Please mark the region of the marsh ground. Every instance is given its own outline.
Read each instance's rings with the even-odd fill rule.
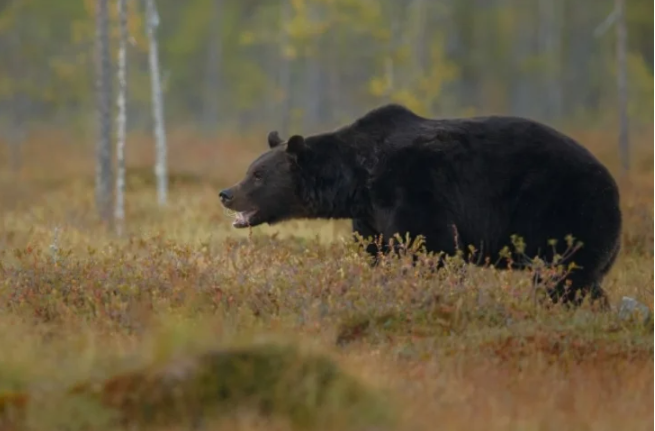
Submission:
[[[119,238],[99,223],[94,212],[92,139],[51,131],[34,134],[24,148],[22,169],[16,173],[3,166],[0,176],[0,254],[0,394],[29,394],[32,407],[20,427],[31,429],[119,429],[110,414],[98,406],[60,396],[65,387],[91,379],[110,379],[132,369],[148,370],[214,349],[226,349],[260,342],[291,343],[335,361],[341,371],[384,399],[397,417],[391,428],[407,430],[652,430],[653,406],[653,323],[618,320],[616,313],[598,314],[585,308],[575,311],[535,307],[530,295],[530,275],[470,267],[454,262],[437,275],[417,267],[402,275],[403,260],[372,271],[350,239],[348,221],[296,222],[236,232],[217,201],[216,190],[239,179],[252,157],[265,148],[264,140],[225,136],[206,140],[181,130],[170,134],[170,204],[162,210],[156,206],[150,139],[135,134],[129,138],[126,236]],[[652,132],[635,134],[634,173],[621,184],[625,225],[622,254],[604,284],[614,307],[627,295],[653,307],[653,175]],[[238,403],[225,414],[199,425],[200,429],[238,430],[291,429],[290,415],[267,416]],[[612,132],[571,132],[618,173]],[[171,420],[153,429],[187,429],[175,414]],[[274,397],[292,396],[281,390]]]

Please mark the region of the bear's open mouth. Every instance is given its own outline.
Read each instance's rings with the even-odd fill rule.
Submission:
[[[234,222],[232,223],[233,227],[238,228],[244,228],[252,225],[251,221],[253,217],[257,212],[255,209],[250,211],[238,212],[236,213]]]

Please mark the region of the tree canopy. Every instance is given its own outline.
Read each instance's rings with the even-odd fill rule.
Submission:
[[[512,113],[554,122],[575,121],[598,124],[614,118],[616,100],[615,31],[596,32],[613,9],[613,0],[266,0],[157,0],[161,23],[158,30],[167,124],[197,124],[212,130],[227,128],[246,130],[253,127],[310,128],[334,125],[347,120],[380,103],[399,101],[423,114],[450,116],[469,114]],[[12,121],[12,114],[35,123],[70,121],[92,115],[93,99],[94,0],[0,0],[0,121]],[[629,109],[632,124],[651,123],[653,115],[653,4],[651,0],[627,0]],[[143,2],[129,0],[130,61],[128,127],[149,127],[150,92]],[[116,61],[118,31],[117,2],[111,1],[111,53]]]

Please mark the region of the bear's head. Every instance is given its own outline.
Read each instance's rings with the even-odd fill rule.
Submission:
[[[269,132],[268,139],[269,149],[252,162],[248,168],[244,178],[238,183],[219,192],[219,197],[224,207],[237,213],[233,226],[237,228],[253,227],[265,223],[271,224],[290,219],[303,217],[308,215],[308,205],[303,200],[299,189],[301,170],[299,166],[299,160],[308,149],[304,138],[299,135],[294,135],[285,143],[279,136],[277,132]]]

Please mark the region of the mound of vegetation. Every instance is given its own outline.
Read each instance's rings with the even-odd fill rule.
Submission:
[[[60,403],[63,398],[74,399],[88,406],[86,412],[103,411],[93,419],[104,418],[105,424],[94,423],[93,428],[114,426],[135,427],[171,426],[192,424],[227,416],[238,410],[246,408],[266,417],[284,420],[294,429],[360,429],[364,426],[383,425],[391,420],[388,410],[380,397],[346,374],[332,361],[325,356],[304,354],[291,345],[264,344],[245,348],[208,351],[199,355],[174,359],[164,364],[122,374],[97,382],[83,382],[65,391],[66,397],[48,396],[50,402]],[[19,425],[29,423],[34,415],[42,416],[42,403],[48,403],[45,397],[36,394],[14,393],[0,397],[0,423]],[[70,415],[70,420],[79,422],[80,418]],[[59,410],[59,422],[63,416]]]

